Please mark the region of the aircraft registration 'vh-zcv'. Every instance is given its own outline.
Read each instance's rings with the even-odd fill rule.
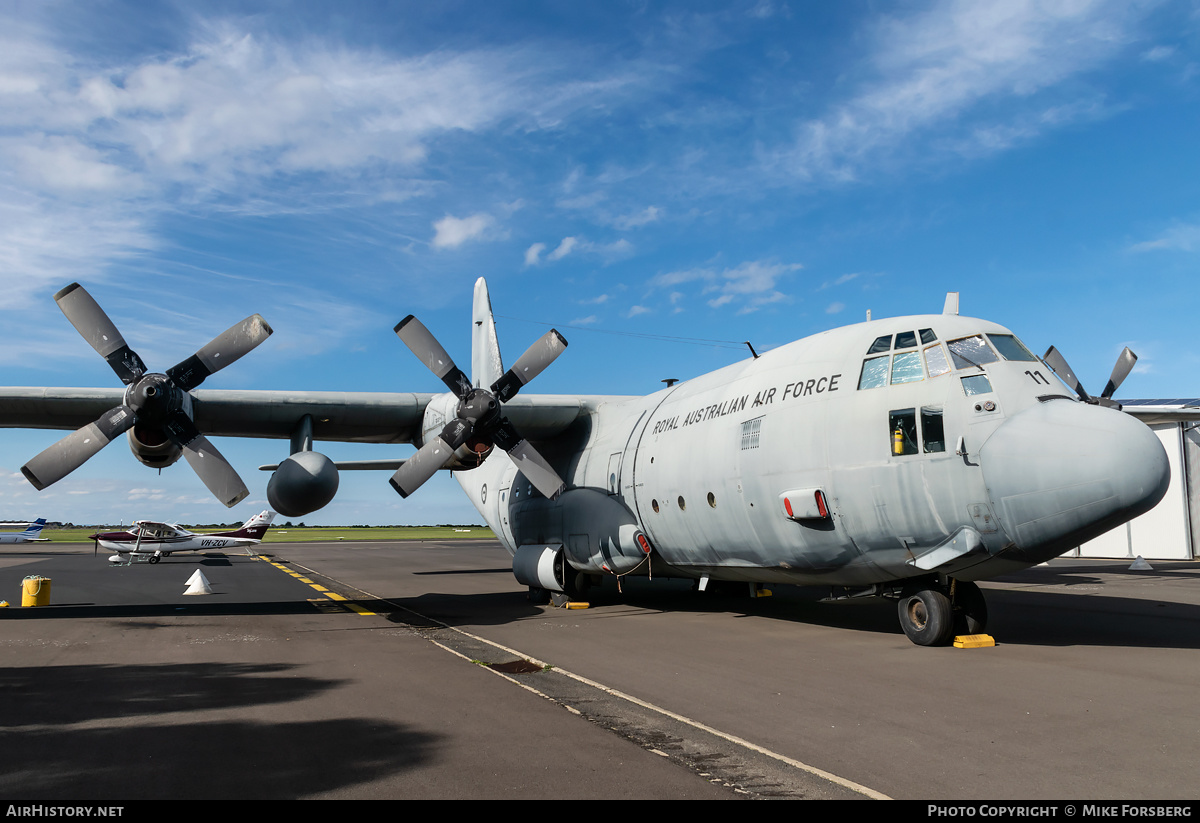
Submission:
[[[231,506],[246,495],[245,484],[203,435],[291,439],[291,455],[274,469],[267,491],[272,508],[288,517],[326,506],[337,491],[338,469],[393,468],[392,487],[407,497],[439,470],[449,468],[512,557],[514,573],[536,599],[575,594],[601,577],[648,573],[708,581],[829,586],[837,596],[874,595],[896,599],[902,629],[918,645],[944,645],[956,634],[982,632],[988,616],[976,581],[1044,562],[1152,508],[1164,496],[1170,476],[1165,450],[1150,429],[1111,400],[1136,358],[1126,349],[1102,395],[1088,396],[1055,349],[1040,360],[1002,325],[958,315],[956,294],[941,314],[875,320],[826,331],[645,396],[533,396],[518,393],[567,346],[556,330],[546,333],[507,372],[503,369],[487,288],[480,278],[474,294],[471,376],[464,373],[420,322],[409,316],[395,328],[400,339],[450,390],[439,394],[193,390],[208,375],[249,352],[271,333],[256,314],[162,375],[148,372],[95,301],[76,283],[55,295],[64,313],[125,383],[126,389],[0,389],[0,426],[76,430],[21,469],[38,489],[63,478],[123,431],[139,461],[160,468],[184,456],[221,502]],[[335,463],[312,448],[314,440],[414,444],[419,450],[408,460]]]
[[[236,530],[207,533],[194,533],[178,525],[145,520],[136,521],[130,530],[89,535],[97,547],[116,552],[110,559],[113,563],[142,558],[155,565],[164,556],[178,552],[245,548],[260,543],[273,520],[275,512],[264,511],[245,522]]]

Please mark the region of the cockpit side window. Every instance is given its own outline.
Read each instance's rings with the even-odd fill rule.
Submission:
[[[870,358],[864,361],[858,387],[860,389],[868,389],[885,386],[887,382],[890,357],[885,355],[880,357]]]
[[[1006,361],[1036,361],[1037,359],[1015,336],[1002,334],[987,334],[988,339]]]
[[[920,337],[922,344],[932,343],[938,339],[936,334],[930,329],[920,329]]]
[[[897,456],[918,454],[916,414],[916,408],[892,410],[889,415],[889,431],[892,439],[891,448],[892,454]]]
[[[981,367],[985,364],[998,361],[997,356],[980,334],[970,337],[950,341],[948,345],[955,369],[965,369],[973,367]]]

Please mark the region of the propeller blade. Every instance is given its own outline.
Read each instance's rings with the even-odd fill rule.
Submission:
[[[1111,377],[1101,395],[1101,399],[1110,399],[1126,378],[1136,363],[1138,358],[1129,348],[1125,346],[1114,367]]]
[[[236,471],[203,434],[200,434],[183,447],[183,455],[191,467],[214,496],[226,507],[232,507],[249,495],[249,491]]]
[[[548,499],[555,499],[565,486],[564,482],[539,452],[526,440],[522,438],[507,418],[503,418],[497,428],[495,435],[495,443],[507,452],[521,473]]]
[[[274,332],[261,315],[254,314],[225,331],[193,355],[165,372],[183,391],[188,391],[200,385],[208,376],[233,363],[265,341]]]
[[[516,362],[491,388],[501,402],[506,402],[524,386],[551,364],[567,347],[567,342],[557,330],[551,329],[530,347]]]
[[[30,483],[40,491],[61,479],[82,465],[118,436],[132,427],[137,421],[137,415],[131,407],[121,405],[106,412],[97,420],[71,433],[43,451],[25,464],[21,470]]]
[[[249,491],[236,471],[224,457],[198,429],[184,411],[177,409],[167,419],[164,430],[168,438],[182,449],[183,455],[194,471],[214,496],[226,507],[232,507],[247,496]]]
[[[1065,383],[1074,390],[1081,400],[1087,402],[1092,400],[1063,357],[1052,345],[1043,357],[1043,361]]]
[[[403,497],[408,497],[442,468],[450,459],[454,451],[439,435],[428,441],[411,457],[406,460],[389,480],[394,489]]]
[[[395,333],[418,358],[462,400],[471,393],[472,387],[470,380],[456,365],[444,349],[422,323],[410,314],[394,328]]]
[[[141,359],[126,343],[114,324],[90,294],[79,283],[72,283],[55,294],[54,299],[70,322],[84,338],[107,362],[124,384],[129,385],[141,377],[147,370]]]

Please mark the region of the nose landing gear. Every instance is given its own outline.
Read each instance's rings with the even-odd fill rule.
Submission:
[[[948,587],[931,580],[913,584],[902,592],[898,604],[898,615],[904,633],[916,644],[926,646],[948,645],[957,634],[980,634],[985,630],[987,621],[986,601],[976,583],[951,579]]]

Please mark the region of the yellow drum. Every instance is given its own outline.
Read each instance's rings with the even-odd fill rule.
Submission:
[[[38,576],[30,576],[23,579],[22,607],[50,605],[51,579]]]

